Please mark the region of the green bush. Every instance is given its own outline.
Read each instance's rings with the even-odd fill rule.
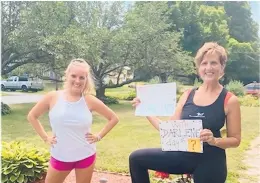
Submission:
[[[133,100],[136,96],[136,92],[135,91],[132,91],[128,93],[130,94],[122,99],[130,101]]]
[[[158,76],[156,76],[154,77],[148,81],[148,84],[159,84],[160,82],[160,80]]]
[[[183,85],[179,82],[178,81],[174,83],[176,83],[176,94],[182,94],[183,92]]]
[[[201,82],[196,78],[194,82],[194,87],[198,87],[201,86],[202,82]]]
[[[106,104],[118,104],[119,103],[117,99],[115,97],[111,97],[107,96],[106,97],[102,97],[101,100]]]
[[[176,99],[176,105],[179,100],[182,94],[177,94]]]
[[[124,100],[124,99],[127,95],[125,93],[115,92],[107,92],[106,95],[106,97],[111,98],[113,98],[117,100]]]
[[[44,150],[40,150],[27,144],[24,142],[16,141],[8,143],[2,141],[2,152],[1,156],[2,160],[2,183],[22,183],[33,182],[42,179],[44,175],[47,170],[48,165],[49,153]]]
[[[3,115],[10,114],[11,113],[11,109],[8,105],[3,103],[2,101],[1,104],[1,114]]]
[[[243,97],[239,97],[239,101],[242,106],[255,107],[260,107],[260,101],[258,97],[250,95],[246,95]]]
[[[229,82],[225,87],[227,90],[233,93],[237,96],[244,96],[245,94],[245,92],[244,87],[242,82],[233,80]]]

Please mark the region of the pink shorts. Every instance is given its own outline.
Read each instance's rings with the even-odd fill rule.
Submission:
[[[74,162],[64,162],[54,159],[56,158],[51,157],[50,159],[50,163],[53,168],[60,171],[70,171],[75,168],[76,169],[81,169],[89,167],[91,165],[92,165],[96,158],[96,154],[95,154],[91,156],[82,160],[81,160]]]

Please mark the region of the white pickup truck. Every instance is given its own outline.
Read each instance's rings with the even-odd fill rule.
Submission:
[[[37,78],[32,78],[21,76],[12,76],[7,79],[8,80],[1,81],[1,91],[8,90],[8,89],[12,91],[19,90],[26,91],[36,91],[43,90],[44,88],[43,81]]]

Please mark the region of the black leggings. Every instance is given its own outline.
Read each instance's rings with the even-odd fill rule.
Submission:
[[[206,149],[203,153],[177,152],[164,152],[159,148],[151,148],[147,149],[142,149],[135,151],[131,154],[129,158],[131,179],[132,179],[132,183],[150,183],[148,169],[151,170],[166,172],[172,174],[193,174],[194,183],[224,183],[226,179],[227,174],[226,159],[225,151],[220,149],[212,149],[208,153]]]

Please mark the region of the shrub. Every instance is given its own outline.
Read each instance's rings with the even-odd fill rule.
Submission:
[[[176,94],[178,94],[178,95],[183,93],[183,85],[179,82],[178,81],[174,83],[176,83]]]
[[[119,103],[117,99],[115,97],[111,97],[105,96],[107,97],[102,97],[101,100],[106,104],[118,104]]]
[[[11,113],[11,109],[8,105],[3,103],[2,101],[1,104],[1,114],[3,115],[10,114]]]
[[[136,85],[134,84],[129,84],[128,87],[130,88],[134,88],[134,90]]]
[[[260,106],[260,102],[258,97],[250,95],[246,95],[243,97],[239,97],[239,101],[242,106],[254,107],[258,107]]]
[[[130,94],[122,99],[126,100],[133,100],[136,96],[136,92],[135,91],[131,91],[131,92],[128,93]]]
[[[176,105],[179,100],[181,96],[181,94],[177,94],[176,97]]]
[[[226,89],[233,93],[237,96],[244,96],[245,94],[243,83],[239,82],[241,81],[235,81],[233,80],[229,82],[225,87]]]
[[[14,141],[10,143],[2,142],[2,152],[1,156],[2,160],[2,183],[22,183],[33,182],[42,179],[44,175],[47,170],[48,165],[49,153],[44,150],[40,151],[40,150],[27,144],[24,142]]]
[[[201,86],[202,82],[201,82],[196,78],[194,81],[194,87],[198,87]]]
[[[150,84],[159,84],[160,82],[160,80],[158,76],[156,76],[154,77],[147,82]]]

